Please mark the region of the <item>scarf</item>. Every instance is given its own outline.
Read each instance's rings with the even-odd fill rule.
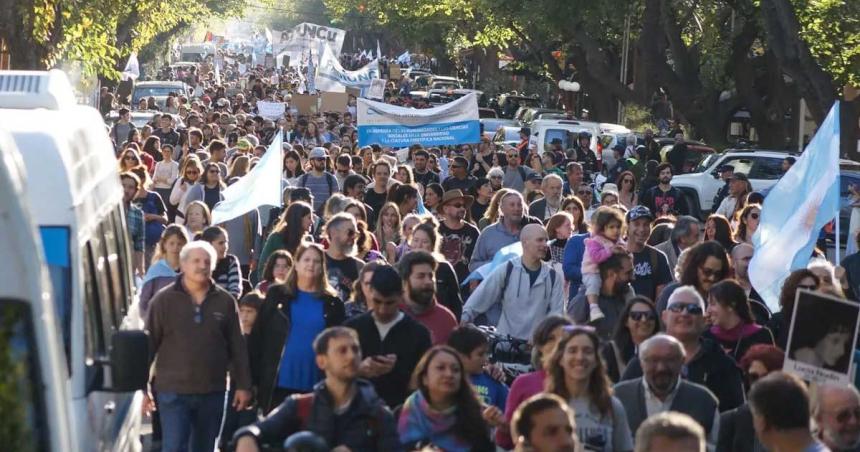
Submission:
[[[456,406],[450,408],[440,412],[431,407],[420,390],[416,390],[407,399],[402,408],[398,424],[398,429],[400,436],[400,442],[405,445],[414,445],[420,442],[428,442],[447,452],[468,451],[472,448],[454,435],[452,431],[456,422]]]
[[[759,331],[762,327],[754,323],[741,323],[730,329],[724,329],[716,325],[715,325],[710,328],[710,332],[721,342],[736,342],[741,339],[749,336]]]
[[[142,285],[150,281],[160,277],[175,277],[177,274],[169,265],[165,259],[160,259],[152,265],[150,267],[147,271],[143,279]]]

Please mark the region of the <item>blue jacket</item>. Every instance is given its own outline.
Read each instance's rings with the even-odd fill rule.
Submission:
[[[584,233],[575,235],[568,240],[564,250],[562,266],[565,278],[570,284],[569,293],[569,301],[574,298],[582,282],[581,266],[585,251],[585,247],[584,240],[590,237],[590,233]]]

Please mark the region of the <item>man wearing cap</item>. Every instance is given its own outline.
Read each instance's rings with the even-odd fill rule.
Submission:
[[[633,268],[635,277],[631,284],[637,295],[645,296],[652,300],[656,300],[660,293],[667,284],[673,282],[673,277],[666,254],[647,244],[651,231],[651,224],[654,218],[649,209],[644,206],[636,205],[626,214],[628,237],[626,248],[633,256]]]
[[[459,281],[463,281],[469,274],[469,264],[480,233],[479,229],[472,224],[465,221],[466,215],[474,201],[473,197],[465,194],[460,190],[451,190],[445,192],[436,210],[441,214],[442,221],[439,227],[439,232],[442,238],[440,251],[454,268]]]
[[[750,187],[749,180],[746,174],[742,173],[733,173],[729,182],[729,196],[724,199],[714,213],[722,215],[731,221],[737,211],[743,207],[745,199]]]
[[[543,178],[540,188],[545,197],[533,202],[529,206],[529,215],[537,218],[545,222],[552,216],[560,211],[562,196],[562,191],[563,183],[560,176],[554,174],[550,174]]]
[[[451,175],[442,182],[443,189],[447,191],[452,190],[459,190],[463,192],[470,192],[473,188],[477,180],[475,177],[468,174],[468,162],[464,157],[458,156],[453,158],[450,168]]]
[[[300,177],[297,181],[297,186],[308,188],[313,195],[314,205],[314,209],[319,215],[322,211],[322,208],[326,200],[333,194],[339,191],[339,186],[336,177],[331,173],[326,171],[326,165],[328,154],[325,148],[321,147],[314,147],[309,154],[309,159],[311,163],[311,170]]]
[[[507,164],[504,168],[503,187],[518,191],[522,193],[525,187],[525,183],[530,175],[535,173],[532,169],[522,165],[521,164],[523,158],[520,152],[515,148],[508,147],[506,150]]]
[[[543,178],[540,174],[536,173],[532,173],[527,176],[524,189],[522,192],[526,197],[530,193],[540,190]]]
[[[724,184],[718,191],[714,198],[712,210],[716,210],[720,206],[722,202],[729,194],[731,180],[734,170],[733,165],[721,165],[717,170],[717,172]]]

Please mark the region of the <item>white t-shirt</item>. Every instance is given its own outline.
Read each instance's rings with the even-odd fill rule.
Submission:
[[[403,312],[398,312],[397,316],[393,320],[389,322],[384,324],[379,322],[374,318],[374,322],[378,330],[380,336],[380,340],[384,341],[388,333],[404,316]]]

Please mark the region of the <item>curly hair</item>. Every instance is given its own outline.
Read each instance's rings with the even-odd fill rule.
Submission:
[[[724,247],[726,251],[730,251],[736,243],[733,238],[731,226],[728,220],[725,216],[718,214],[711,214],[704,223],[713,222],[715,232],[714,236],[709,238],[708,240],[713,240],[719,242]]]
[[[706,260],[710,257],[717,258],[721,263],[722,268],[718,276],[717,281],[721,281],[729,275],[730,271],[730,266],[728,257],[725,250],[721,244],[716,241],[707,241],[696,245],[689,249],[688,254],[680,273],[680,285],[688,285],[700,288],[698,273],[698,269],[703,266]]]

